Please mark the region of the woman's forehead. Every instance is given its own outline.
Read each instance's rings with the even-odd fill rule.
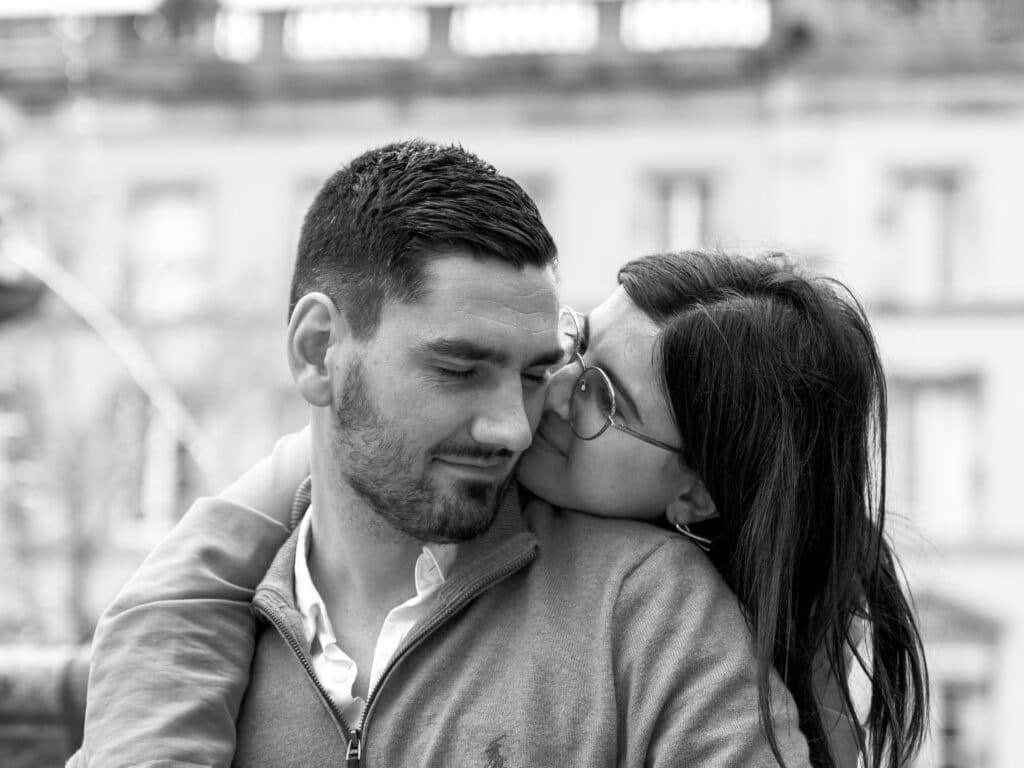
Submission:
[[[654,348],[660,329],[651,319],[634,305],[621,286],[588,315],[589,325],[588,352],[594,356],[594,364],[613,368],[618,379],[629,389],[634,399],[645,413],[660,417],[665,408],[658,378],[660,374],[654,363]]]
[[[630,299],[623,288],[620,286],[588,315],[590,330],[590,346],[599,345],[603,347],[620,346],[622,352],[632,358],[629,354],[635,346],[651,348],[660,332],[660,328],[644,313],[637,308]]]

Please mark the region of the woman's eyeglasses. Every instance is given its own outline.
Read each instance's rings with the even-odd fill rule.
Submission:
[[[583,336],[577,313],[569,307],[562,307],[559,316],[559,337],[565,341],[567,364],[580,363],[581,373],[574,385],[570,399],[569,418],[570,427],[576,436],[584,440],[596,439],[611,427],[654,446],[679,454],[683,450],[644,434],[616,421],[616,394],[610,378],[601,368],[587,365],[580,352]]]

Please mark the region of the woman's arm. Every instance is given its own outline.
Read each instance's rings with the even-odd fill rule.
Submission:
[[[94,768],[129,765],[172,766],[229,766],[235,747],[235,720],[247,682],[255,641],[255,622],[249,606],[253,592],[290,530],[293,494],[309,470],[308,430],[279,440],[273,452],[218,496],[199,499],[165,539],[149,555],[99,621],[93,642],[83,745],[68,765]]]
[[[759,717],[758,698],[758,668],[749,629],[737,601],[711,563],[694,545],[674,538],[658,547],[624,579],[616,605],[612,633],[615,643],[616,687],[626,719],[621,729],[620,763],[663,768],[684,764],[713,768],[746,768],[778,765]],[[788,768],[810,768],[808,746],[800,730],[796,705],[777,674],[771,670],[768,687],[774,708],[769,726]]]
[[[830,682],[827,688],[819,693],[821,714],[830,749],[836,768],[859,768],[861,754],[858,746],[854,723],[850,712],[843,704],[840,691],[834,677],[830,676]]]
[[[820,652],[815,658],[813,684],[819,704],[824,727],[836,768],[858,768],[862,763],[862,756],[858,745],[855,724],[858,720],[864,728],[865,721],[864,714],[870,701],[870,682],[851,651],[846,648],[845,661],[848,674],[847,686],[853,699],[854,711],[845,705],[843,690],[824,652]],[[859,652],[863,654],[868,652],[863,643],[863,631],[859,622],[855,622],[852,635]],[[859,698],[866,693],[865,701],[861,702]]]

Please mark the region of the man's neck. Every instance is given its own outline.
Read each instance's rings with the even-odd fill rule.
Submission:
[[[312,532],[309,558],[310,574],[329,611],[339,610],[375,613],[382,610],[389,610],[415,594],[414,568],[423,546],[423,542],[397,531],[348,486],[323,472],[317,472],[314,465],[312,480]]]

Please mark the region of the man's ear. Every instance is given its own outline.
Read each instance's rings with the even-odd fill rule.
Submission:
[[[290,318],[287,333],[287,358],[292,375],[304,399],[312,405],[323,407],[332,403],[332,351],[343,337],[350,336],[348,324],[343,313],[339,312],[330,298],[318,291],[304,295],[297,303]]]
[[[666,508],[666,517],[672,525],[688,525],[717,517],[717,509],[702,481],[695,475],[690,475],[686,486],[673,499]]]

